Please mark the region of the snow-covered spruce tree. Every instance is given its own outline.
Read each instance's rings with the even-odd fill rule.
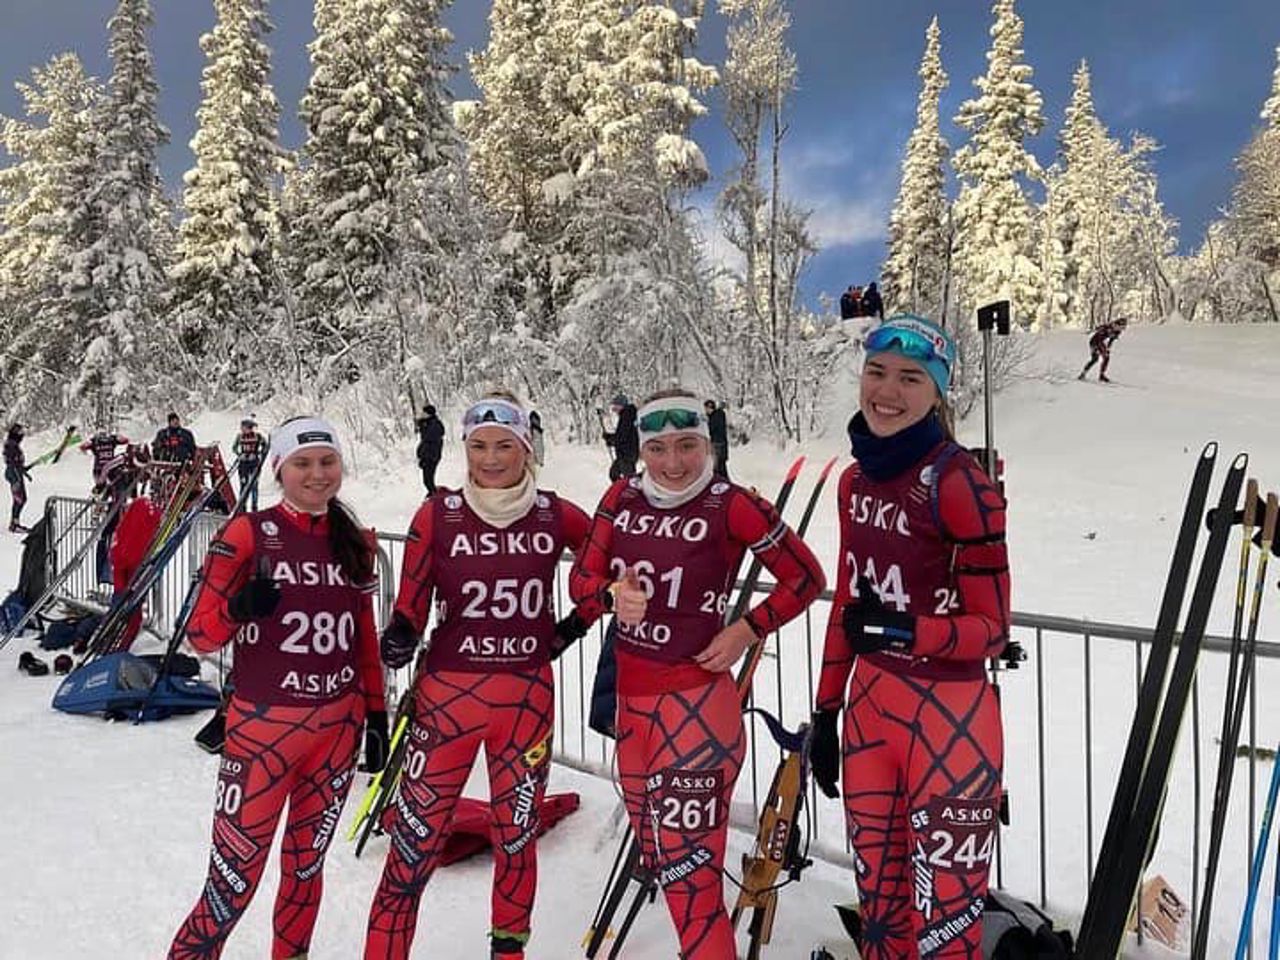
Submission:
[[[508,295],[532,329],[545,333],[558,329],[557,314],[569,285],[562,269],[572,261],[561,247],[573,195],[574,181],[567,142],[566,91],[546,84],[549,72],[568,79],[564,61],[570,52],[557,44],[552,0],[495,0],[490,13],[490,35],[487,48],[471,57],[471,73],[483,96],[462,113],[461,126],[468,142],[475,188],[502,225],[500,243],[515,267]]]
[[[1014,0],[995,0],[987,74],[973,80],[980,96],[962,103],[955,122],[970,133],[968,142],[955,153],[953,163],[962,183],[954,208],[955,246],[953,262],[960,295],[952,301],[962,308],[956,315],[965,317],[978,305],[993,300],[1010,298],[1018,324],[1034,327],[1039,316],[1044,287],[1033,231],[1033,211],[1025,183],[1043,177],[1038,163],[1024,143],[1043,128],[1042,96],[1031,83],[1032,67],[1021,62],[1023,23],[1014,8]]]
[[[941,317],[949,238],[945,184],[949,147],[940,130],[939,105],[941,94],[948,84],[940,54],[940,30],[936,15],[927,27],[925,49],[918,72],[921,81],[915,127],[908,142],[902,166],[902,178],[889,223],[889,253],[881,271],[881,292],[889,311],[905,310],[933,317]]]
[[[1280,50],[1277,50],[1278,61],[1271,91],[1261,112],[1265,125],[1243,150],[1237,161],[1238,177],[1228,218],[1229,229],[1246,263],[1240,266],[1249,279],[1254,294],[1246,316],[1228,318],[1235,320],[1253,319],[1280,322]]]
[[[359,377],[359,368],[403,361],[404,332],[393,307],[398,293],[388,288],[388,272],[402,274],[394,265],[417,228],[401,216],[411,205],[404,199],[416,190],[417,179],[444,162],[457,143],[446,102],[444,50],[451,36],[438,20],[445,0],[318,0],[315,9],[316,39],[309,45],[313,72],[299,111],[308,129],[286,222],[288,269],[296,295],[290,323],[304,339],[303,354],[322,375],[311,382],[321,393],[334,382]]]
[[[733,278],[733,292],[716,341],[731,400],[742,417],[750,418],[756,401],[765,393],[768,422],[783,435],[796,439],[809,424],[804,414],[821,380],[811,375],[809,349],[811,328],[801,315],[798,294],[799,276],[817,249],[807,229],[808,215],[786,201],[781,192],[782,143],[787,129],[782,115],[788,98],[796,89],[796,60],[786,41],[791,19],[780,0],[730,0],[721,3],[721,12],[729,18],[728,55],[723,73],[726,123],[741,158],[718,201],[719,218],[727,239],[741,255],[743,271]]]
[[[272,181],[282,165],[276,134],[280,108],[270,85],[270,51],[263,39],[271,29],[262,0],[215,0],[216,25],[200,42],[207,58],[202,81],[203,101],[197,112],[199,127],[191,143],[197,164],[185,175],[184,215],[172,278],[173,286],[169,323],[176,326],[185,348],[199,359],[210,384],[235,396],[265,385],[273,375],[266,370],[260,336],[271,323],[273,291],[273,247],[278,229]]]
[[[573,282],[560,313],[562,327],[556,335],[557,363],[546,371],[549,385],[563,394],[578,429],[585,431],[595,408],[620,388],[637,395],[674,377],[690,376],[699,361],[713,384],[721,382],[707,333],[712,311],[708,278],[683,205],[684,190],[706,178],[703,153],[688,137],[689,124],[706,110],[694,94],[714,81],[716,72],[691,56],[702,5],[696,2],[618,4],[617,0],[555,0],[551,30],[560,66],[552,72],[566,83],[559,91],[549,77],[543,97],[563,106],[552,113],[564,118],[567,148],[574,175],[571,208],[560,252],[570,263],[556,269],[557,278],[569,277]],[[625,371],[619,368],[621,356],[629,358]]]
[[[86,74],[76,54],[65,53],[34,69],[32,83],[16,83],[30,121],[7,118],[0,120],[0,144],[14,162],[0,173],[0,405],[29,421],[44,422],[61,414],[64,399],[62,389],[74,376],[87,342],[64,286],[66,264],[76,249],[73,215],[89,188],[100,147],[97,114],[105,94],[100,84]]]
[[[158,90],[147,34],[152,21],[150,0],[120,0],[108,24],[112,73],[109,84],[109,100],[102,113],[101,146],[95,177],[77,217],[76,236],[92,242],[71,258],[69,285],[89,342],[72,393],[91,419],[108,419],[112,413],[144,402],[160,407],[179,396],[187,372],[175,337],[166,325],[157,321],[157,307],[172,246],[172,232],[157,165],[157,149],[169,138],[157,115]]]

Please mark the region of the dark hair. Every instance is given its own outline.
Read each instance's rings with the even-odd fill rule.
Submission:
[[[354,585],[363,585],[372,582],[374,577],[374,554],[366,533],[361,527],[352,510],[340,498],[334,497],[329,501],[327,514],[329,527],[328,540],[334,556],[349,582]]]

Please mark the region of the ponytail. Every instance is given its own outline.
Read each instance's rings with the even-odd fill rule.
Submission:
[[[328,513],[329,541],[333,554],[349,583],[356,585],[369,584],[374,578],[374,552],[365,533],[348,506],[335,496],[328,502]]]

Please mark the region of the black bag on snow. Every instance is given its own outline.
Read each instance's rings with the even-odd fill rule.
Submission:
[[[1052,920],[1035,906],[993,889],[987,895],[983,914],[982,951],[987,960],[1073,960],[1073,941],[1070,932],[1054,930]]]
[[[49,516],[45,513],[33,526],[24,538],[19,580],[17,589],[22,595],[28,609],[42,596],[46,588],[48,571],[47,556],[49,549]]]

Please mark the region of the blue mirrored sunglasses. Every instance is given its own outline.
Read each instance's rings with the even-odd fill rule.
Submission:
[[[947,354],[945,344],[939,344],[936,337],[931,337],[917,331],[902,327],[885,325],[876,328],[865,338],[865,348],[868,353],[887,351],[893,351],[911,359],[923,362],[938,360],[950,371],[951,359]]]

